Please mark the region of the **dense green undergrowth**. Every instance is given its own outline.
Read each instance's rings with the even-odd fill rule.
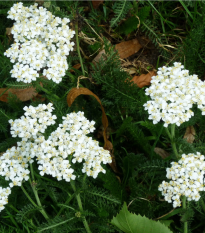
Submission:
[[[106,114],[109,124],[106,136],[112,144],[111,154],[116,163],[114,166],[103,165],[106,173],[100,173],[96,179],[89,177],[85,178],[80,165],[76,167],[75,191],[68,181],[60,181],[48,175],[44,176],[39,175],[36,161],[33,165],[34,173],[34,187],[38,192],[42,205],[32,205],[25,192],[35,201],[35,195],[32,185],[28,182],[23,182],[24,193],[19,186],[13,188],[4,210],[0,211],[0,233],[17,232],[87,232],[84,223],[86,219],[91,232],[97,233],[104,232],[132,232],[119,227],[112,219],[117,215],[122,216],[128,214],[131,219],[135,214],[143,216],[166,225],[167,232],[204,233],[205,207],[204,203],[205,195],[202,191],[199,202],[192,201],[188,202],[186,209],[179,208],[173,209],[172,205],[164,200],[158,186],[166,179],[166,168],[170,168],[170,162],[177,161],[170,141],[162,122],[154,124],[148,118],[148,114],[143,105],[150,99],[145,94],[145,87],[141,88],[131,81],[133,77],[129,73],[122,69],[122,62],[114,46],[122,42],[137,38],[142,43],[142,49],[137,53],[126,59],[131,62],[135,59],[139,62],[135,69],[135,75],[140,75],[150,70],[150,66],[155,70],[164,65],[171,66],[175,62],[181,62],[192,74],[196,74],[203,82],[205,71],[205,45],[204,41],[205,31],[205,4],[201,1],[105,1],[95,10],[91,1],[35,1],[41,6],[45,7],[54,15],[61,18],[67,17],[71,20],[70,27],[79,35],[79,45],[75,37],[71,40],[75,42],[74,50],[66,57],[69,67],[61,83],[57,84],[42,77],[29,84],[18,82],[12,77],[10,71],[13,65],[4,53],[13,43],[13,38],[5,32],[14,25],[14,21],[7,18],[7,13],[16,1],[0,1],[0,19],[0,88],[11,88],[22,91],[33,86],[40,95],[27,101],[20,101],[14,93],[8,94],[8,102],[0,101],[0,152],[4,153],[7,149],[17,145],[21,138],[11,136],[8,120],[20,118],[24,114],[23,107],[31,105],[35,107],[42,103],[52,102],[55,108],[54,113],[57,117],[56,126],[61,123],[62,116],[72,112],[83,111],[87,119],[95,121],[95,132],[89,135],[103,147],[104,143],[103,139],[102,112],[99,104],[94,97],[87,95],[78,96],[70,108],[66,98],[71,89],[77,86],[87,88],[99,97]],[[180,155],[199,152],[205,155],[205,118],[197,108],[193,108],[194,116],[188,121],[176,128],[174,142]],[[193,126],[195,130],[193,143],[189,143],[183,137],[188,126]],[[97,54],[104,49],[105,54],[95,66],[92,62]],[[8,181],[0,175],[0,187],[8,187]],[[156,147],[170,154],[165,158],[157,152]],[[34,5],[34,1],[23,1],[24,6]],[[41,212],[44,208],[50,219],[45,219]],[[77,197],[81,197],[83,209],[79,207]],[[188,222],[188,231],[184,231],[184,222]],[[80,63],[81,67],[77,69],[75,65]],[[133,215],[126,212],[126,207]],[[79,76],[87,77],[79,80]],[[1,91],[0,98],[5,94]],[[139,230],[135,233],[145,233]]]

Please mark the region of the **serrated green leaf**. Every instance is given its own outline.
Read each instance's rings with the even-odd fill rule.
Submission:
[[[172,222],[175,222],[172,220],[158,220],[166,226],[169,227]]]
[[[126,233],[172,233],[168,227],[158,221],[159,222],[156,222],[145,217],[146,216],[141,217],[143,216],[133,214],[128,211],[126,203],[124,203],[123,207],[119,214],[115,217],[114,216],[111,222],[114,225],[118,227],[118,228]]]

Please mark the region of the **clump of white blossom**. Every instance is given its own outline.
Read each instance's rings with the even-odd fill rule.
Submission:
[[[41,104],[36,107],[30,106],[24,108],[25,113],[20,119],[10,120],[12,137],[20,137],[22,140],[15,146],[7,150],[0,158],[0,175],[5,177],[6,180],[10,181],[9,185],[12,189],[13,186],[21,186],[22,182],[28,180],[30,172],[29,165],[36,160],[38,165],[39,172],[41,176],[47,175],[51,175],[59,180],[64,180],[68,182],[76,179],[75,170],[75,162],[83,163],[82,172],[94,178],[96,178],[100,172],[106,173],[101,164],[106,164],[112,162],[109,151],[105,150],[99,146],[98,142],[87,136],[87,134],[94,131],[94,121],[87,120],[83,112],[73,113],[68,114],[63,118],[63,122],[46,139],[45,136],[45,132],[48,126],[54,125],[57,118],[52,112],[54,108],[51,102],[47,105]],[[1,207],[1,199],[0,201],[0,209]]]
[[[8,197],[11,192],[11,189],[9,187],[5,188],[0,187],[0,212],[5,208],[4,205],[6,205],[8,202]]]
[[[205,83],[200,80],[197,75],[189,75],[189,71],[184,69],[184,66],[179,63],[175,62],[173,67],[163,67],[158,69],[157,76],[153,76],[151,82],[151,87],[147,88],[145,94],[150,96],[151,100],[144,104],[144,108],[148,111],[149,115],[149,119],[153,120],[154,125],[161,120],[165,122],[164,126],[166,127],[170,124],[175,124],[179,126],[184,122],[189,120],[194,114],[191,109],[193,104],[197,104],[197,107],[202,110],[202,115],[205,115]]]
[[[12,63],[16,63],[11,71],[12,77],[17,79],[17,81],[22,81],[26,83],[30,83],[38,78],[40,72],[50,80],[56,83],[60,83],[68,67],[66,56],[73,50],[74,42],[69,41],[73,38],[75,31],[71,30],[67,24],[71,21],[67,18],[60,18],[55,16],[45,8],[39,7],[37,3],[28,7],[24,7],[22,2],[13,5],[8,13],[8,18],[16,21],[13,26],[11,32],[13,35],[15,42],[4,54],[5,56],[9,57]]]
[[[188,201],[192,200],[197,201],[200,199],[199,191],[205,191],[204,184],[205,165],[204,156],[197,152],[197,154],[191,154],[191,153],[187,155],[183,154],[181,159],[177,162],[172,162],[172,167],[166,169],[167,173],[166,177],[172,181],[166,182],[164,181],[159,185],[158,190],[161,191],[166,201],[173,204],[173,208],[181,206],[181,202],[180,197],[182,196],[186,196]]]

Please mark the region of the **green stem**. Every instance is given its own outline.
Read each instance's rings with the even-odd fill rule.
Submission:
[[[16,212],[18,213],[19,212],[12,204],[8,204],[8,206]]]
[[[175,136],[175,124],[171,124],[171,132],[172,140]]]
[[[66,201],[64,205],[66,205],[71,201],[75,194],[75,192],[73,195],[69,196],[69,197]],[[59,216],[65,208],[63,205],[60,210],[57,214],[56,216]]]
[[[83,208],[80,196],[79,192],[76,196],[76,197],[80,211],[83,212]],[[85,228],[87,232],[87,233],[91,233],[91,231],[85,217],[83,217],[83,223]],[[72,180],[70,181],[73,191],[76,192],[75,182]]]
[[[172,138],[168,128],[169,127],[165,127],[165,130],[170,139]]]
[[[39,198],[37,188],[36,190],[36,185],[34,179],[35,178],[34,175],[32,164],[30,163],[31,176],[32,176],[33,181],[32,183],[30,178],[29,177],[29,181],[31,185],[32,189],[36,199],[38,206],[42,208],[41,209],[40,211],[47,221],[49,218],[47,214],[43,208],[41,202]]]
[[[182,199],[182,207],[185,211],[186,209],[186,196],[183,196]],[[184,222],[184,233],[188,233],[188,222],[186,222],[188,221]]]
[[[161,127],[159,131],[159,133],[152,147],[151,156],[152,159],[153,157],[153,153],[157,143],[162,133],[164,127],[163,126],[162,124]]]
[[[37,83],[38,88],[39,88],[47,94],[53,96],[56,100],[60,100],[61,98],[57,96],[57,95],[52,93],[45,88],[41,86],[41,85]]]
[[[205,214],[205,204],[201,196],[200,200],[202,208]]]
[[[21,187],[21,188],[24,193],[30,201],[35,207],[38,207],[35,203],[31,198],[24,188],[22,184]]]
[[[171,127],[171,134],[169,131],[168,127],[165,127],[165,131],[166,131],[171,141],[173,151],[177,159],[179,159],[178,151],[177,150],[175,140],[175,124],[172,124]]]
[[[81,66],[82,70],[83,76],[85,76],[85,72],[82,59],[80,52],[79,44],[78,31],[78,22],[76,22],[75,27],[76,42],[77,50],[80,61]]]

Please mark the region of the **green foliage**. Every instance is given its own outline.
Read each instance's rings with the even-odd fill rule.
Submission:
[[[126,203],[124,203],[123,207],[119,214],[115,217],[112,219],[111,223],[121,229],[123,232],[128,233],[148,233],[146,232],[155,233],[171,233],[171,231],[163,224],[158,221],[159,222],[156,222],[145,217],[141,217],[143,216],[133,214],[128,211]]]
[[[144,6],[146,7],[141,8],[139,12],[134,14],[137,14],[129,18],[123,23],[120,25],[118,29],[120,33],[122,33],[126,35],[127,35],[137,29],[139,25],[143,23],[145,19],[149,16],[150,11],[150,7],[148,6]]]
[[[202,202],[188,202],[186,212],[179,208],[172,211],[172,205],[163,200],[158,188],[159,184],[166,179],[166,168],[170,166],[170,162],[175,161],[170,141],[162,127],[163,121],[155,125],[148,120],[148,113],[144,110],[143,105],[148,99],[144,92],[144,88],[140,89],[131,80],[133,76],[122,70],[122,64],[114,45],[124,41],[137,38],[148,41],[138,53],[126,59],[131,62],[137,59],[136,70],[139,76],[152,55],[152,46],[160,51],[157,67],[164,65],[166,61],[164,57],[169,58],[168,65],[180,58],[191,74],[196,73],[202,78],[204,74],[205,50],[203,41],[204,35],[204,2],[177,2],[163,1],[159,2],[145,1],[131,2],[127,0],[120,1],[105,1],[97,9],[93,9],[92,2],[80,1],[58,1],[44,2],[48,10],[58,17],[68,17],[71,21],[70,28],[74,29],[77,22],[79,31],[85,33],[90,38],[95,38],[96,42],[90,45],[80,38],[80,49],[87,79],[80,80],[80,87],[86,87],[95,93],[103,104],[109,123],[109,132],[107,136],[113,146],[111,152],[116,162],[116,167],[102,164],[107,173],[100,173],[95,180],[88,176],[85,181],[82,172],[82,164],[75,164],[76,190],[74,191],[69,183],[64,181],[57,181],[54,177],[46,175],[42,178],[38,173],[38,164],[33,162],[35,186],[44,210],[48,213],[49,220],[45,220],[41,212],[42,208],[33,206],[19,186],[13,188],[6,207],[0,214],[0,232],[4,233],[17,232],[49,232],[53,233],[72,232],[86,232],[82,221],[86,218],[92,232],[102,233],[113,232],[132,232],[120,227],[128,226],[130,218],[136,224],[135,233],[144,221],[146,226],[153,225],[160,233],[160,227],[164,228],[163,233],[167,231],[181,232],[181,225],[188,220],[190,232],[203,232],[204,212]],[[74,72],[67,71],[62,83],[58,84],[44,78],[40,78],[31,84],[20,83],[11,78],[10,70],[13,64],[4,56],[4,52],[10,47],[12,42],[6,36],[6,27],[12,27],[14,22],[7,18],[7,12],[15,1],[1,1],[0,6],[1,20],[0,25],[0,78],[1,88],[24,89],[34,87],[38,93],[45,97],[45,104],[52,102],[55,108],[54,114],[58,117],[55,126],[50,126],[44,135],[46,139],[62,120],[62,116],[73,111],[84,111],[87,118],[95,121],[96,131],[91,136],[100,142],[101,147],[104,142],[100,134],[102,118],[101,108],[95,99],[89,96],[79,96],[70,108],[66,101],[66,96],[72,88],[77,86],[78,76],[83,75],[82,67]],[[177,128],[175,141],[179,155],[200,152],[205,155],[205,122],[200,110],[193,108],[195,116]],[[11,137],[8,119],[16,119],[22,116],[24,106],[37,106],[41,101],[31,100],[24,102],[19,101],[15,95],[10,94],[8,103],[0,102],[0,152],[4,152],[16,144],[20,139]],[[78,45],[73,37],[76,48],[66,57],[70,69],[76,64],[80,63],[79,56],[77,52]],[[189,144],[183,137],[186,127],[193,125],[196,130],[195,143]],[[172,155],[164,160],[154,153],[154,147],[160,147]],[[34,202],[39,204],[29,182],[24,182],[23,186]],[[92,62],[93,57],[97,55],[98,49],[105,49],[105,53],[95,66]],[[9,182],[4,177],[0,177],[0,186],[7,187]],[[159,217],[164,224],[169,224],[170,230],[162,224],[145,218],[155,219]],[[117,214],[123,202],[129,203],[129,209],[133,214],[129,213],[126,206]],[[110,224],[112,218],[122,230]],[[83,209],[79,206],[79,196],[81,197]],[[33,2],[24,2],[28,7]],[[170,54],[170,48],[177,50]],[[116,220],[122,216],[120,223]],[[140,21],[139,30],[135,33]],[[201,192],[202,201],[205,195]],[[145,228],[145,232],[153,232]],[[110,21],[110,27],[105,23]],[[40,81],[44,89],[39,86]],[[124,216],[128,217],[126,222]],[[181,216],[180,220],[177,215]]]
[[[103,189],[99,188],[92,186],[94,187],[90,187],[86,192],[86,195],[89,195],[87,196],[92,197],[93,201],[101,203],[103,205],[105,205],[109,203],[109,205],[115,205],[120,204],[120,200],[116,198],[110,194],[109,193],[109,192]]]
[[[190,74],[197,74],[201,78],[203,77],[205,70],[204,66],[205,60],[205,47],[204,43],[205,29],[205,18],[204,20],[205,14],[205,4],[203,3],[201,9],[200,7],[200,12],[203,16],[199,16],[195,19],[192,30],[190,31],[189,36],[185,39],[184,44],[184,52],[186,60],[185,66],[190,72]]]
[[[41,208],[39,207],[35,207],[31,204],[29,204],[25,206],[19,211],[18,212],[16,218],[17,221],[21,223],[24,221],[26,221],[32,218],[35,212],[41,210]]]
[[[156,26],[154,25],[153,24],[151,20],[145,20],[142,24],[141,29],[152,42],[159,50],[161,53],[165,58],[169,58],[169,54],[166,52],[165,48],[161,46],[162,44],[163,46],[164,42],[160,36],[159,34],[158,36],[158,30]]]
[[[111,28],[112,27],[116,26],[118,22],[124,18],[128,12],[131,6],[130,2],[126,0],[121,0],[116,2],[115,2],[113,6],[113,10],[115,14],[115,17],[111,19],[110,24]]]

